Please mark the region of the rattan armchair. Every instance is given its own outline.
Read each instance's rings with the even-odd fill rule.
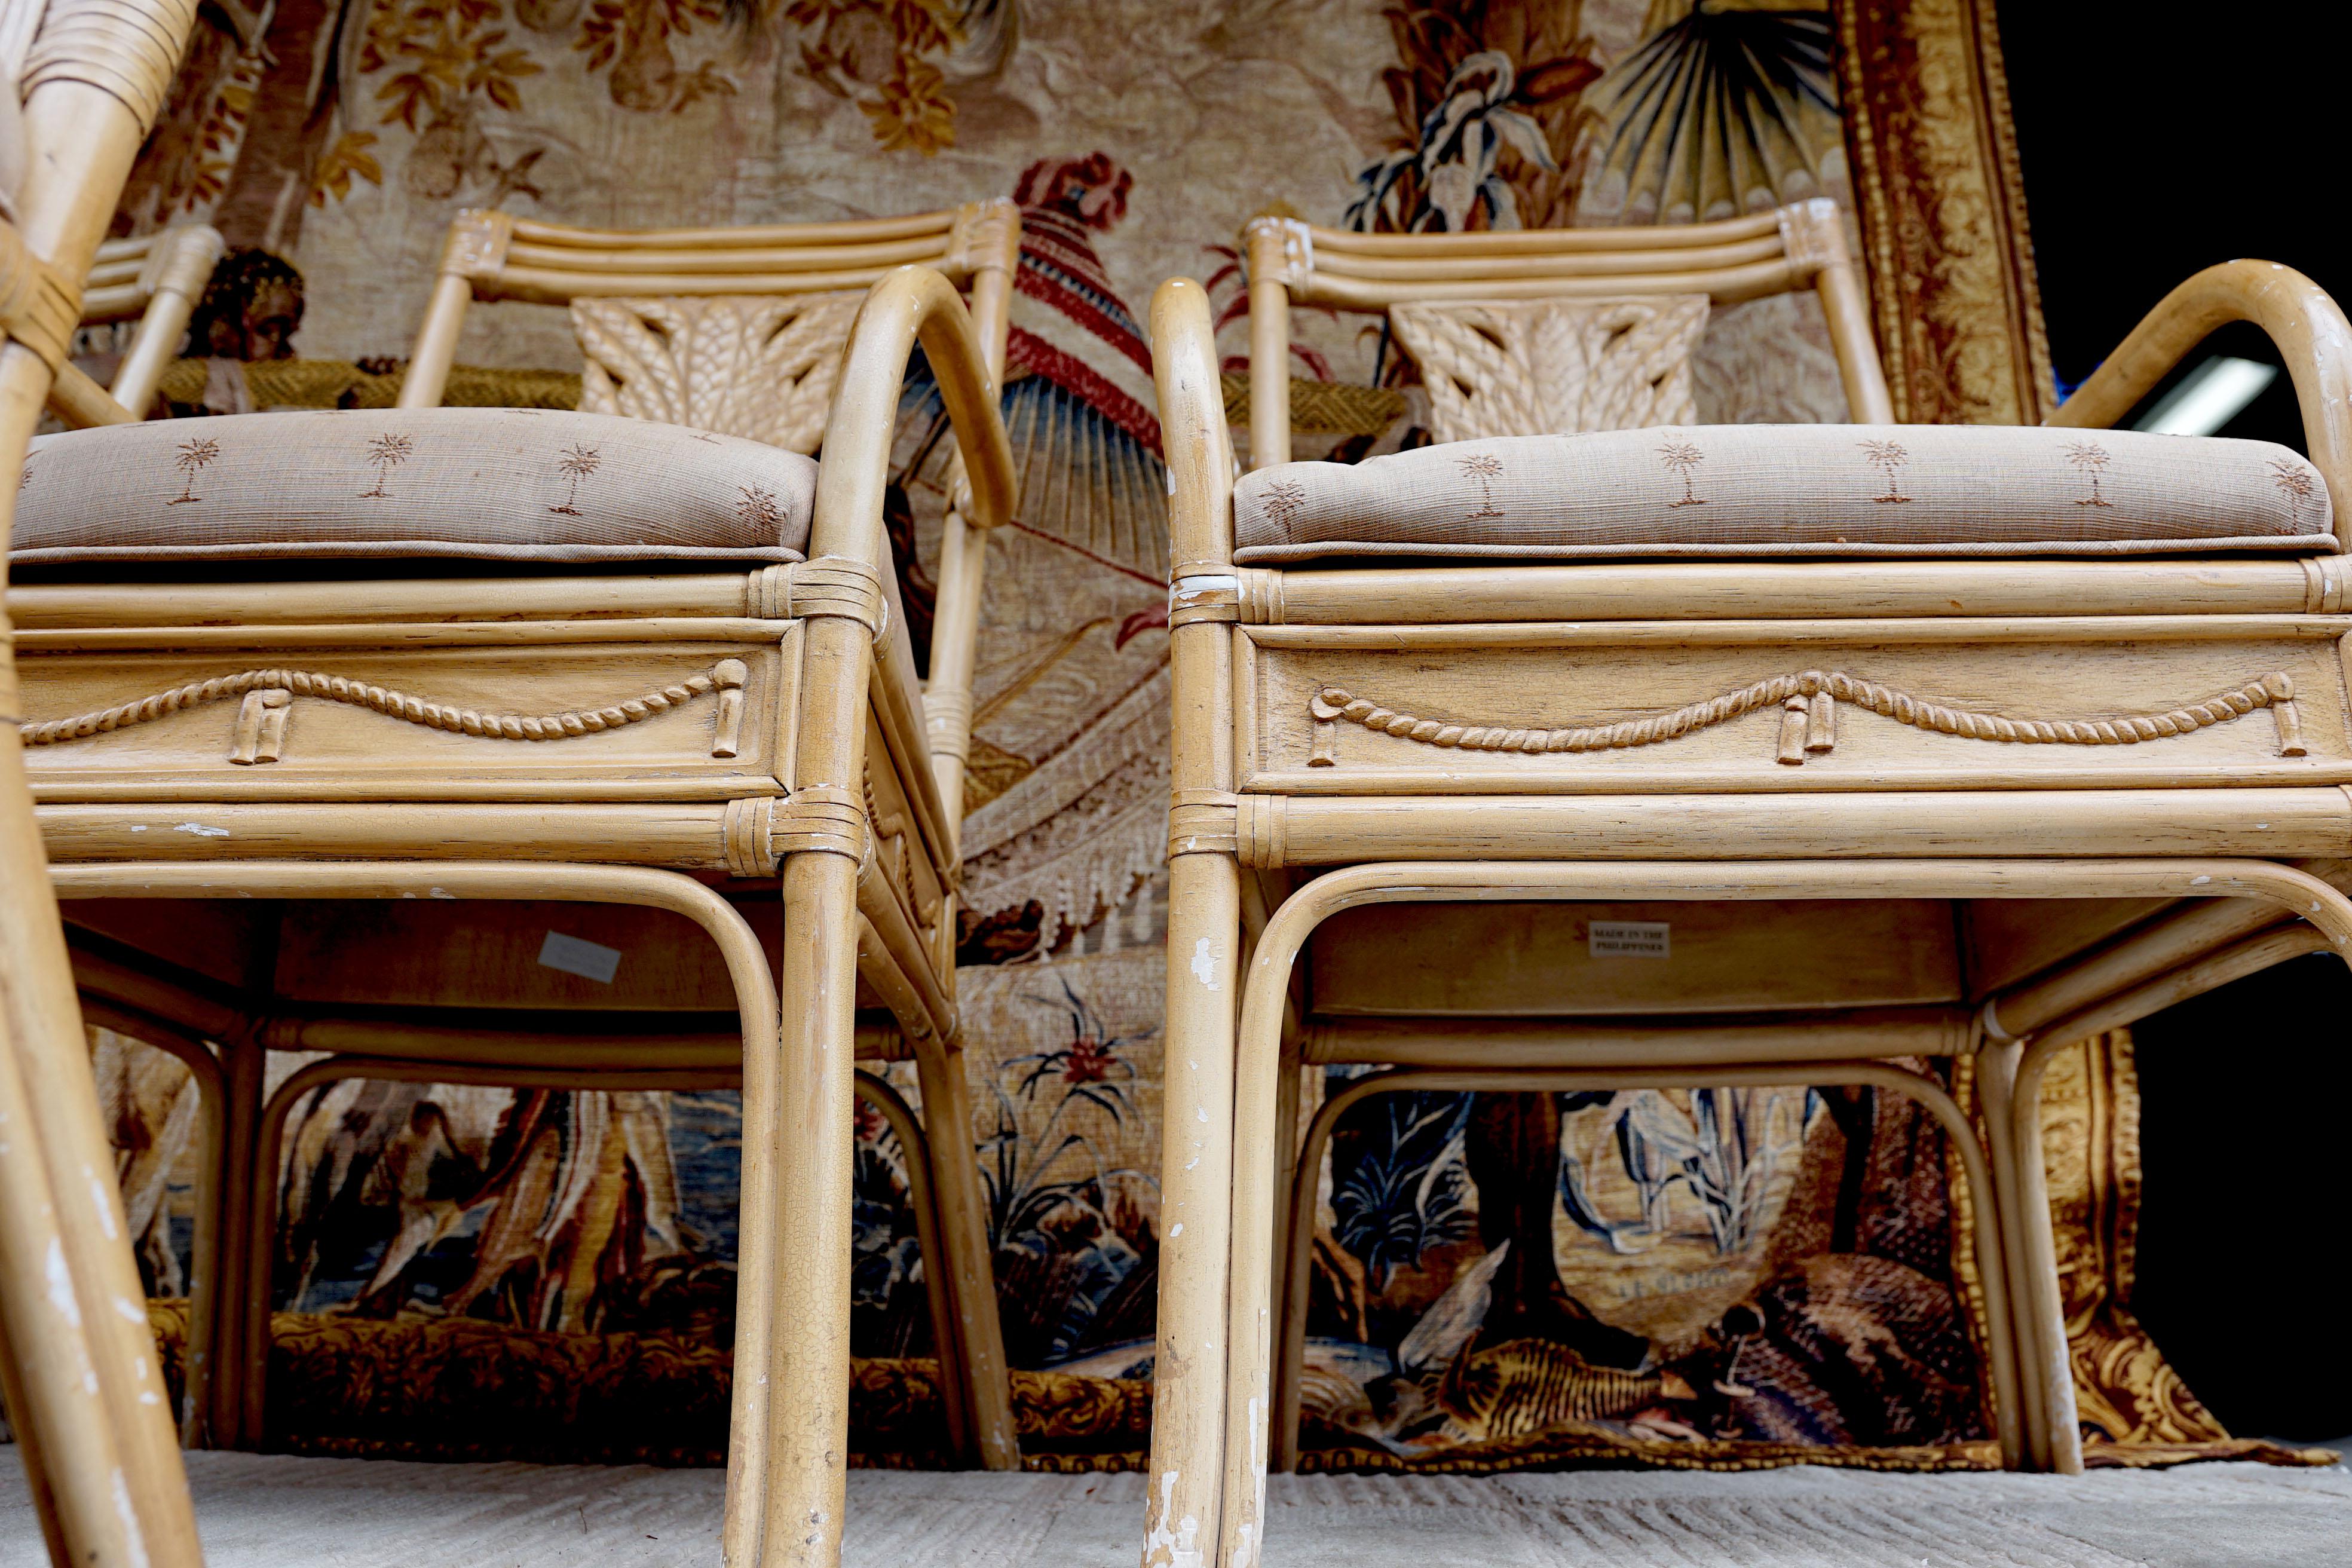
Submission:
[[[263,1441],[270,1291],[281,1194],[252,1173],[276,1171],[288,1122],[324,1085],[353,1077],[586,1089],[735,1086],[742,1054],[730,976],[653,960],[643,918],[626,917],[598,943],[632,952],[632,977],[592,989],[522,964],[496,975],[476,963],[461,984],[432,981],[413,963],[396,979],[322,986],[315,977],[247,985],[239,963],[158,950],[152,924],[93,904],[76,913],[76,963],[87,1010],[183,1057],[205,1087],[207,1123],[221,1123],[227,1166],[198,1195],[186,1437],[238,1447]],[[474,210],[457,219],[400,406],[436,406],[466,305],[476,297],[568,304],[587,360],[583,407],[812,453],[823,438],[848,333],[871,284],[903,265],[929,265],[970,290],[975,331],[991,376],[1002,374],[1018,210],[1001,200],[908,218],[751,229],[620,232],[573,229]],[[916,1114],[883,1078],[860,1070],[855,1089],[898,1136],[909,1172],[951,1452],[999,1468],[1017,1463],[982,1212],[961,1129],[969,1122],[952,1003],[956,845],[985,544],[952,497],[945,521],[929,681],[917,679],[902,613],[890,616],[888,679],[877,692],[873,755],[890,728],[900,762],[929,752],[925,780],[886,773],[867,781],[864,801],[882,829],[861,872],[860,1058],[913,1060],[950,1162],[940,1169]],[[367,942],[411,946],[466,970],[465,950],[511,947],[540,911],[492,905],[390,938],[372,921]],[[259,1064],[264,1049],[335,1052],[263,1100]],[[279,932],[215,932],[220,951],[283,946]],[[352,968],[322,931],[303,949],[320,971]],[[196,1041],[219,1041],[217,1067]],[[673,924],[667,941],[701,940]]]
[[[2352,906],[2326,878],[2352,841],[2342,521],[2352,500],[2352,329],[2307,279],[2251,261],[2209,269],[2171,296],[2053,424],[2105,426],[2221,321],[2255,320],[2281,343],[2304,403],[2311,461],[2258,444],[2040,430],[1674,426],[1444,443],[1352,466],[1283,463],[1283,342],[1258,306],[1316,298],[1376,308],[1402,292],[1411,254],[1465,306],[1493,296],[1463,279],[1477,257],[1607,250],[1621,236],[1370,237],[1354,243],[1387,268],[1379,287],[1300,279],[1341,247],[1276,260],[1286,225],[1249,237],[1286,282],[1252,275],[1255,473],[1235,479],[1205,294],[1178,279],[1154,300],[1155,362],[1172,476],[1174,740],[1162,1301],[1145,1563],[1256,1562],[1265,1470],[1289,1415],[1273,1370],[1301,1305],[1280,1296],[1278,1211],[1314,1178],[1286,1182],[1300,1060],[1400,1063],[1365,1086],[1531,1090],[1753,1083],[1874,1085],[1919,1100],[1952,1139],[1975,1194],[1995,1431],[2011,1463],[2079,1465],[2032,1090],[2051,1050],[2291,952],[2352,944]],[[1577,926],[1594,918],[1673,926],[1670,964],[1612,963]],[[1935,1079],[1887,1058],[1973,1053],[1987,1120],[1983,1142]],[[1875,372],[1842,347],[1850,403],[1866,412]]]
[[[964,1442],[986,1464],[1016,1462],[973,1162],[955,1156],[969,1121],[952,998],[955,839],[969,650],[987,530],[1011,515],[1014,484],[989,349],[955,287],[935,268],[875,262],[854,310],[823,429],[823,466],[771,444],[638,419],[532,409],[296,414],[77,431],[41,443],[20,510],[13,596],[43,834],[84,948],[79,982],[123,1017],[223,1045],[230,1145],[268,1149],[267,1120],[316,1083],[350,1075],[627,1089],[742,1079],[744,1178],[726,1553],[730,1563],[832,1563],[838,1553],[845,1464],[854,1071],[861,994],[916,1058],[935,1140],[940,1273]],[[916,677],[881,520],[904,366],[919,339],[970,475],[950,521],[932,667],[937,709]],[[214,1415],[240,1441],[259,1436],[275,1161],[263,1160],[247,1192],[224,1195],[220,1320],[247,1375],[215,1379]],[[255,1103],[266,1046],[334,1051],[268,1109]],[[589,931],[615,959],[598,980],[541,963],[545,935]],[[140,582],[110,584],[126,558],[142,562]]]

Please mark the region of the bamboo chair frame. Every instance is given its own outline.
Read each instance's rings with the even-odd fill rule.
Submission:
[[[194,1073],[199,1103],[198,1175],[194,1199],[190,1312],[181,1433],[183,1447],[252,1445],[262,1438],[269,1346],[266,1326],[278,1194],[253,1173],[278,1170],[277,1141],[299,1096],[260,1093],[261,1052],[328,1053],[308,1084],[350,1079],[583,1089],[742,1089],[748,1041],[741,1030],[712,1031],[705,1016],[687,1016],[667,1030],[582,1031],[575,1013],[434,1008],[405,1017],[349,1016],[318,1008],[257,1015],[97,951],[86,934],[73,945],[72,963],[86,1019],[166,1050]],[[948,1220],[937,1200],[930,1147],[913,1110],[887,1081],[860,1068],[856,1092],[880,1113],[902,1146],[922,1257],[941,1260]],[[971,1452],[973,1431],[961,1346],[964,1331],[945,1267],[926,1268],[925,1283],[950,1451]],[[144,882],[112,867],[77,867],[57,873],[71,897],[136,898]],[[859,1019],[856,1034],[858,1060],[912,1056],[898,1026]],[[743,995],[737,1010],[746,1017],[772,1004],[772,985]],[[436,873],[410,879],[415,888],[450,889]],[[236,1268],[222,1272],[223,1237]],[[861,944],[878,942],[861,915]]]
[[[928,1112],[944,1128],[970,1121],[952,995],[953,885],[919,909],[908,881],[923,864],[951,867],[961,754],[941,755],[901,636],[886,635],[882,506],[904,367],[919,341],[935,371],[969,479],[961,508],[975,569],[989,530],[1011,516],[1016,485],[991,369],[961,297],[938,272],[910,265],[883,276],[861,307],[832,405],[808,563],[735,574],[27,588],[11,595],[22,651],[101,680],[127,647],[423,649],[477,681],[590,643],[589,685],[637,687],[668,658],[727,650],[751,668],[740,711],[742,759],[718,764],[646,752],[650,772],[574,782],[490,747],[471,770],[373,779],[368,755],[309,781],[222,773],[210,744],[129,788],[76,783],[71,765],[41,769],[41,821],[64,888],[119,896],[212,898],[228,889],[288,898],[395,897],[422,889],[496,900],[562,898],[654,905],[697,921],[726,950],[745,1035],[747,1186],[726,1554],[733,1564],[824,1564],[837,1561],[846,1446],[849,1227],[856,982],[869,983],[914,1048]],[[943,1219],[941,1270],[961,1326],[966,1421],[985,1461],[1017,1463],[973,1162],[932,1162],[933,1203]],[[781,889],[785,915],[777,979],[730,904],[686,873],[723,874]],[[263,1137],[257,1035],[249,1020],[222,1029],[231,1136]],[[267,1302],[227,1268],[217,1321],[239,1326],[250,1369]],[[251,1258],[262,1193],[224,1194],[222,1257]],[[155,810],[225,824],[225,833],[142,837]],[[865,792],[887,779],[898,822],[871,819]],[[579,1074],[560,1061],[509,1063],[482,1052],[470,1066]],[[418,1072],[457,1077],[448,1051],[413,1050]],[[260,1396],[256,1377],[232,1392],[250,1417]],[[151,984],[144,1010],[170,1018],[169,997]],[[116,982],[86,962],[84,979],[103,992]]]
[[[89,1067],[88,1048],[13,724],[0,728],[0,873],[12,895],[0,902],[0,1122],[9,1132],[0,1142],[0,1373],[50,1560],[98,1568],[195,1568],[201,1553],[121,1202]],[[19,474],[38,415],[63,371],[87,276],[141,142],[159,112],[195,17],[190,0],[51,0],[43,7],[18,7],[0,27],[0,44],[22,97],[25,175],[15,195],[16,222],[0,226],[0,475]],[[16,707],[15,651],[0,636],[0,689]],[[16,482],[0,483],[0,547],[13,523]]]
[[[1250,465],[1253,469],[1290,461],[1289,312],[1295,303],[1372,314],[1406,301],[1484,301],[1703,293],[1719,306],[1808,288],[1819,294],[1855,423],[1893,423],[1893,406],[1872,331],[1866,291],[1848,253],[1835,202],[1817,198],[1760,214],[1686,226],[1549,229],[1426,235],[1361,234],[1266,216],[1252,220],[1242,232],[1250,305]]]
[[[1267,1457],[1282,1453],[1293,1395],[1274,1383],[1276,1347],[1294,1338],[1276,1279],[1313,1171],[1292,1163],[1300,1061],[1406,1062],[1405,1074],[1476,1074],[1477,1087],[1747,1082],[1879,1082],[1892,1055],[1973,1055],[1984,1117],[1978,1157],[1979,1272],[2006,1283],[2013,1318],[1986,1324],[1991,1360],[2005,1336],[2014,1353],[1990,1379],[2009,1459],[2070,1472],[2082,1465],[2040,1158],[2036,1089],[2053,1050],[2302,952],[2352,952],[2344,858],[2352,841],[2352,730],[2339,647],[2350,647],[2342,554],[2292,561],[1684,563],[1247,569],[1233,563],[1233,464],[1207,295],[1178,279],[1154,297],[1154,358],[1171,478],[1173,752],[1160,1363],[1143,1563],[1255,1563]],[[1997,649],[2009,689],[2050,700],[2078,668],[2073,650],[2127,637],[2172,668],[2190,647],[2250,648],[2270,636],[2313,639],[2310,691],[2326,762],[2122,754],[2030,772],[1996,754],[1851,779],[1717,759],[1586,777],[1538,761],[1472,773],[1452,763],[1307,768],[1307,687],[1386,655],[1494,711],[1507,695],[1605,678],[1619,704],[1672,706],[1638,684],[1652,650],[1858,647],[1936,667],[1960,646]],[[1363,902],[1822,900],[1828,909],[1916,896],[1972,910],[1980,900],[2094,900],[2072,923],[2020,925],[2032,939],[1950,1005],[1700,1018],[1303,1016],[1293,971],[1308,931],[1340,907]],[[2337,504],[2350,500],[2352,327],[2308,279],[2242,261],[2200,273],[2166,300],[2052,423],[2100,427],[2131,406],[2190,345],[2222,320],[2253,320],[2280,342],[2302,395],[2311,457]],[[1254,422],[1282,402],[1253,395]]]
[[[189,321],[226,247],[221,236],[207,225],[182,224],[138,237],[106,241],[99,247],[81,297],[81,323],[85,326],[139,321],[111,385],[102,388],[71,365],[63,366],[48,397],[52,410],[75,428],[143,419],[169,364],[179,354]]]
[[[869,286],[894,265],[934,264],[970,293],[990,371],[1002,377],[1011,272],[1017,264],[1020,219],[1011,203],[985,201],[949,212],[856,224],[614,233],[514,219],[498,211],[467,211],[454,225],[417,355],[427,368],[407,378],[402,406],[436,405],[465,308],[475,298],[559,302],[584,295],[662,289],[679,294],[777,294]],[[984,557],[963,521],[968,503],[951,512],[943,546],[941,625],[925,701],[940,804],[960,804],[966,712]],[[244,1300],[234,1281],[216,1293],[208,1279],[198,1295],[229,1300],[244,1317],[221,1356],[220,1408],[192,1399],[182,1427],[188,1440],[248,1444],[260,1441],[266,1309]],[[860,879],[873,919],[861,918],[862,975],[905,1014],[946,1026],[954,1012],[942,985],[910,984],[905,976],[937,965],[902,920],[893,921],[882,879],[869,869]],[[205,231],[171,231],[172,247],[159,240],[110,242],[100,249],[85,314],[120,316],[138,304],[143,279],[167,258],[200,289],[218,245],[205,254]],[[1006,1393],[969,1387],[971,1363],[1003,1383],[992,1321],[979,1321],[976,1356],[941,1340],[952,1448],[1002,1465],[1014,1458],[1001,1437],[983,1442],[971,1406],[987,1411],[996,1432],[1006,1430]],[[237,1278],[258,1278],[272,1234],[243,1226],[245,1205],[236,1198],[220,1229],[236,1234],[245,1253]],[[864,1049],[898,1054],[904,1039],[861,1029]],[[961,811],[933,811],[951,843]],[[225,1184],[240,1195],[256,1186],[249,1173],[235,1173]],[[222,1033],[240,1038],[268,1026],[253,1018]],[[243,1159],[256,1149],[249,1134],[226,1146]],[[900,692],[912,689],[911,669],[894,671]],[[961,1329],[961,1314],[938,1319],[940,1330]],[[394,1042],[378,1040],[376,1056],[398,1057]],[[209,1327],[212,1314],[192,1307],[192,1323]],[[977,1319],[993,1320],[992,1301],[973,1308]],[[239,1106],[240,1125],[251,1122],[256,1108]],[[206,1367],[214,1358],[198,1352],[190,1365]],[[928,1159],[928,1145],[917,1142],[908,1151]],[[168,353],[149,368],[158,376]]]

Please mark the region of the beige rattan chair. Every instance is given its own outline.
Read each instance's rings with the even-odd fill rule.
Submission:
[[[595,991],[552,978],[523,952],[505,973],[468,973],[465,984],[424,983],[415,963],[385,983],[285,975],[278,985],[242,984],[249,962],[159,948],[151,921],[100,904],[71,911],[85,1009],[183,1057],[204,1082],[217,1075],[198,1041],[217,1041],[228,1106],[207,1119],[223,1125],[228,1168],[198,1203],[186,1437],[242,1447],[263,1441],[272,1268],[281,1194],[250,1173],[276,1171],[287,1121],[326,1084],[352,1077],[554,1088],[732,1087],[740,1056],[726,974],[650,962],[643,918],[630,915],[603,936],[635,954],[631,979]],[[476,295],[569,303],[589,363],[583,406],[810,452],[819,446],[849,329],[872,281],[909,260],[943,265],[971,290],[974,322],[992,376],[1003,364],[1009,274],[1018,261],[1018,209],[1001,200],[919,217],[844,225],[623,234],[568,229],[474,210],[456,222],[402,407],[434,407],[465,306]],[[929,682],[917,683],[898,616],[898,676],[920,693],[937,795],[916,809],[887,777],[866,794],[881,831],[862,877],[861,1057],[915,1059],[927,1103],[968,1124],[952,1005],[955,853],[984,550],[950,508]],[[879,1077],[860,1071],[856,1089],[898,1136],[912,1186],[951,1452],[999,1468],[1017,1463],[982,1209],[968,1157],[940,1170],[910,1107]],[[515,910],[486,905],[466,916],[446,910],[395,941],[370,916],[366,942],[412,943],[461,967],[464,949],[507,950],[521,940]],[[263,1048],[334,1052],[260,1101]],[[318,971],[362,975],[385,965],[350,963],[321,931],[304,948]],[[218,952],[285,946],[278,931],[215,933]],[[658,286],[666,296],[610,295],[616,279],[632,289]],[[219,1278],[219,1235],[234,1267]]]
[[[112,384],[103,388],[70,364],[61,364],[48,401],[60,418],[76,428],[144,417],[169,364],[180,353],[190,319],[225,248],[220,235],[207,225],[183,224],[146,236],[101,243],[85,281],[80,301],[80,325],[100,326],[134,321],[138,323],[118,365]]]
[[[123,1016],[226,1038],[229,1142],[267,1145],[252,1095],[264,1043],[336,1051],[309,1074],[622,1089],[679,1087],[742,1073],[745,1175],[726,1552],[732,1563],[831,1563],[838,1552],[846,1442],[853,1068],[861,981],[913,1049],[934,1129],[969,1124],[952,1001],[955,840],[967,669],[987,529],[1010,516],[1014,485],[989,353],[958,292],[936,269],[874,262],[829,400],[822,467],[775,446],[647,421],[537,409],[293,414],[76,431],[41,443],[20,508],[13,595],[36,790],[57,884],[92,943],[79,979]],[[932,672],[943,721],[917,679],[881,521],[904,364],[919,338],[971,478],[949,522]],[[936,1162],[942,1283],[960,1325],[940,1353],[963,1356],[964,1438],[985,1463],[1016,1462],[973,1162]],[[221,1318],[256,1373],[267,1351],[267,1268],[223,1270]],[[224,1197],[222,1257],[261,1258],[275,1194],[268,1178]],[[546,935],[587,932],[619,961],[598,979],[541,964]],[[243,1439],[258,1436],[261,1381],[247,1375],[225,1415]],[[731,1053],[712,1038],[715,1009],[735,1014]]]
[[[2351,330],[2318,289],[2286,269],[2238,262],[2198,276],[2164,303],[2053,424],[2106,426],[2215,324],[2252,319],[2280,342],[2303,399],[2313,462],[2254,443],[1966,427],[1675,426],[1444,443],[1356,465],[1275,464],[1235,481],[1205,296],[1179,279],[1154,300],[1155,360],[1173,482],[1175,725],[1162,1294],[1146,1563],[1256,1561],[1265,1466],[1291,1416],[1271,1371],[1302,1303],[1276,1294],[1297,1072],[1284,1070],[1286,1003],[1304,1013],[1292,1060],[1401,1063],[1346,1098],[1393,1087],[1523,1089],[1868,1083],[1923,1102],[1959,1151],[1980,1217],[1976,1241],[1998,1435],[2011,1463],[2079,1465],[2032,1090],[2051,1049],[2314,943],[2280,921],[2306,919],[2339,948],[2352,942],[2352,905],[2308,864],[2352,843],[2339,530],[2352,494]],[[1258,316],[1295,297],[1377,310],[1437,282],[1475,325],[1482,291],[1465,278],[1489,251],[1530,270],[1540,249],[1583,289],[1622,234],[1341,237],[1268,225],[1255,231],[1254,310],[1254,442],[1281,457],[1280,338]],[[1672,924],[1672,963],[1650,967],[1595,958],[1576,917]],[[1975,1053],[1989,1147],[1932,1079],[1886,1058]],[[1770,218],[1681,231],[1696,247],[1779,245]],[[1856,408],[1876,379],[1845,336],[1832,287],[1830,315]],[[1673,289],[1716,291],[1724,277],[1686,267]],[[1739,255],[1754,287],[1789,259]]]
[[[1372,1094],[1440,1087],[1528,1088],[1584,1086],[1607,1068],[1672,1068],[1672,1085],[1758,1085],[1822,1078],[1823,1061],[1948,1056],[1972,1048],[1966,1010],[1931,1005],[1951,986],[1948,976],[1919,973],[1902,950],[1943,914],[1919,904],[1863,932],[1846,911],[1824,928],[1885,955],[1871,973],[1797,974],[1785,965],[1808,942],[1759,948],[1747,916],[1702,935],[1686,920],[1673,970],[1575,963],[1557,913],[1533,906],[1365,912],[1321,934],[1307,974],[1309,1016],[1286,1023],[1276,1133],[1279,1167],[1271,1465],[1287,1470],[1297,1460],[1310,1245],[1320,1163],[1340,1114]],[[1885,422],[1889,399],[1834,203],[1819,200],[1749,217],[1686,227],[1521,232],[1441,238],[1352,234],[1272,217],[1253,221],[1241,241],[1251,263],[1252,449],[1288,457],[1288,310],[1294,302],[1385,313],[1401,345],[1419,362],[1439,439],[1594,431],[1691,421],[1690,358],[1711,308],[1801,289],[1818,295],[1852,408]],[[1956,1106],[1930,1082],[1881,1065],[1829,1077],[1913,1096],[1978,1152]],[[1297,1136],[1297,1069],[1340,1062],[1391,1068],[1331,1096]],[[1990,1328],[2009,1458],[2023,1457],[2005,1301],[1994,1300]],[[1683,1002],[1757,1017],[1696,1029],[1611,1016],[1659,1013]],[[1580,905],[1578,919],[1643,922],[1657,910]],[[1995,1206],[1980,1204],[1988,1250],[1999,1247]],[[1690,996],[1686,971],[1708,970],[1712,994]],[[1442,982],[1418,952],[1442,952],[1454,973]],[[1882,1005],[1865,1016],[1824,1010],[1873,999]],[[1259,895],[1269,907],[1282,900],[1278,872]]]

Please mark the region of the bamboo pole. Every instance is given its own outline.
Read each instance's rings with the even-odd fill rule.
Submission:
[[[15,722],[0,725],[0,876],[10,894],[0,901],[0,1334],[18,1365],[14,1381],[42,1492],[57,1508],[51,1549],[82,1568],[196,1568],[202,1554],[95,1091],[56,903],[47,885]],[[74,302],[147,126],[155,115],[194,19],[194,0],[49,0],[26,62],[22,122],[26,164],[8,248],[16,251],[18,318],[0,355],[0,555],[4,557],[28,441],[63,357],[63,333],[79,313]],[[14,721],[21,708],[7,627],[0,621],[0,715]]]
[[[1240,869],[1230,840],[1176,833],[1171,815],[1161,1167],[1161,1247],[1151,1451],[1141,1561],[1144,1568],[1181,1568],[1214,1561],[1224,1439],[1225,1284],[1229,1273],[1234,1068],[1241,913]],[[1170,467],[1172,577],[1230,572],[1232,455],[1225,435],[1218,363],[1205,292],[1189,279],[1175,279],[1158,289],[1151,309],[1155,369]],[[1171,635],[1174,700],[1171,774],[1175,812],[1219,798],[1234,783],[1228,626],[1211,619],[1177,625]]]

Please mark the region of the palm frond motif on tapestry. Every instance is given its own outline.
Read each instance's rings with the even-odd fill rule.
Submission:
[[[1454,1093],[1404,1092],[1381,1096],[1342,1117],[1341,1127],[1359,1120],[1365,1130],[1360,1151],[1346,1168],[1335,1145],[1331,1198],[1336,1241],[1362,1263],[1375,1291],[1383,1290],[1397,1269],[1413,1268],[1429,1249],[1469,1234],[1472,1219],[1464,1151],[1473,1096]]]
[[[1680,18],[1657,30],[1591,89],[1608,136],[1594,179],[1623,185],[1623,212],[1630,221],[1693,221],[1725,217],[1819,193],[1824,159],[1843,146],[1833,68],[1833,36],[1828,9],[1791,9],[1772,0],[1695,0]]]

